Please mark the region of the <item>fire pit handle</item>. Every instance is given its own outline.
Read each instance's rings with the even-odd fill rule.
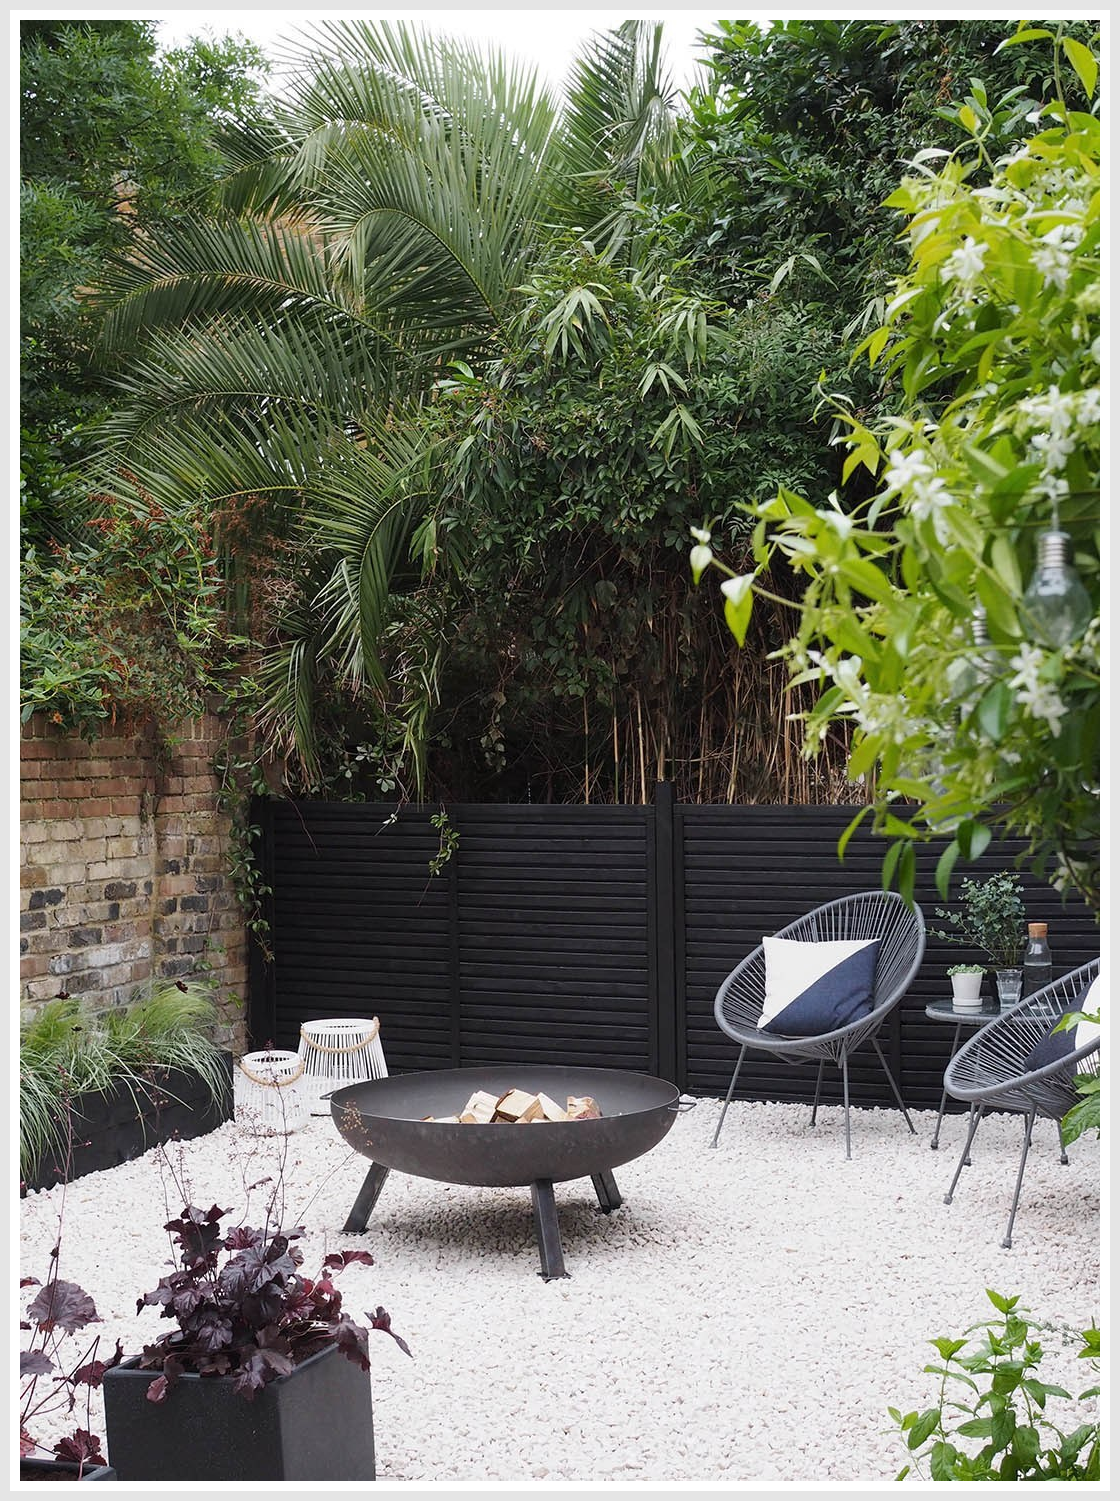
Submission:
[[[697,1099],[681,1097],[675,1102],[670,1104],[667,1108],[676,1113],[683,1113],[694,1109],[698,1103]]]

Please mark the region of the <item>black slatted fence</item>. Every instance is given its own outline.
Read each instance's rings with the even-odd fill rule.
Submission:
[[[386,1057],[393,1072],[489,1063],[577,1063],[655,1073],[698,1095],[718,1095],[726,1088],[738,1049],[715,1026],[712,1006],[720,981],[761,938],[826,900],[878,886],[883,841],[859,829],[839,862],[835,848],[853,808],[675,805],[667,783],[650,806],[468,805],[446,809],[459,841],[454,857],[434,876],[428,868],[440,845],[428,809],[369,804],[270,801],[258,807],[263,877],[270,887],[272,964],[255,963],[249,1026],[255,1046],[295,1047],[301,1021],[336,1016],[380,1016]],[[945,968],[969,955],[928,935],[923,969],[880,1038],[909,1104],[936,1107],[952,1033],[923,1015],[927,1002],[947,995]],[[1063,903],[1049,886],[1023,871],[1029,918],[1048,922],[1056,974],[1084,962],[1099,951],[1097,923],[1081,902]],[[737,1092],[745,1098],[811,1099],[816,1072],[748,1057]],[[852,1098],[859,1104],[889,1104],[887,1085],[870,1050],[851,1062]],[[933,873],[941,845],[918,850],[918,898],[929,928],[938,926]],[[1013,866],[1020,846],[994,843],[966,872],[979,877]]]

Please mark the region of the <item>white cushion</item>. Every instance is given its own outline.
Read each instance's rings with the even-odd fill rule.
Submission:
[[[866,947],[870,940],[806,941],[767,936],[763,938],[765,965],[765,1000],[757,1024],[760,1028],[770,1022],[808,988],[838,964]]]

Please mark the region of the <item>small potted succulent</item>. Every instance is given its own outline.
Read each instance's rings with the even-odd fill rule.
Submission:
[[[326,1255],[316,1279],[301,1275],[300,1229],[222,1227],[227,1210],[189,1206],[165,1226],[179,1250],[178,1266],[138,1301],[137,1310],[156,1305],[177,1327],[106,1373],[103,1387],[109,1456],[121,1481],[198,1480],[368,1481],[375,1478],[368,1329],[345,1314],[331,1275],[355,1263],[373,1264],[366,1250]],[[388,1333],[408,1355],[408,1345],[390,1329],[389,1314],[378,1305],[369,1326]]]
[[[51,1273],[44,1284],[32,1276],[21,1279],[21,1289],[37,1287],[20,1327],[32,1336],[20,1353],[20,1481],[109,1481],[117,1478],[102,1452],[100,1438],[91,1431],[90,1402],[92,1391],[101,1385],[105,1371],[122,1358],[120,1344],[107,1364],[96,1359],[99,1341],[96,1337],[74,1364],[62,1358],[63,1340],[99,1320],[93,1301],[81,1287],[58,1276],[59,1247],[55,1245]],[[37,1429],[49,1410],[65,1405],[72,1414],[80,1401],[85,1401],[84,1425],[79,1422],[71,1433],[57,1440],[49,1450],[32,1436],[29,1427]]]
[[[982,1004],[981,987],[985,972],[983,966],[967,964],[949,966],[946,972],[952,983],[954,1006],[958,1008],[976,1008]]]

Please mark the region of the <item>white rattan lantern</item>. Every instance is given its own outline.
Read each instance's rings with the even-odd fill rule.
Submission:
[[[304,1063],[311,1114],[330,1114],[329,1101],[323,1097],[346,1085],[387,1076],[388,1072],[381,1041],[379,1019],[332,1018],[305,1022],[301,1027],[297,1054]]]
[[[265,1135],[290,1133],[308,1124],[310,1099],[303,1060],[295,1052],[273,1049],[245,1055],[239,1062],[235,1077],[235,1110],[238,1121],[254,1134]]]

